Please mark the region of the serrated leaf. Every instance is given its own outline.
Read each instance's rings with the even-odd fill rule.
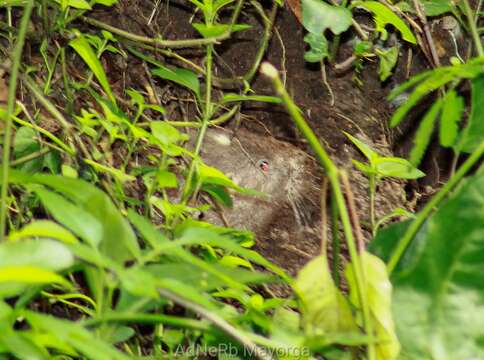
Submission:
[[[415,37],[410,29],[401,18],[396,15],[392,10],[383,4],[375,1],[365,1],[363,2],[357,2],[352,4],[352,6],[361,7],[373,13],[376,27],[376,31],[381,33],[382,40],[386,40],[388,35],[385,26],[389,24],[393,25],[401,34],[403,39],[413,44],[418,43]]]
[[[400,344],[397,337],[391,309],[392,303],[392,285],[388,276],[385,263],[377,257],[367,252],[362,252],[360,257],[365,275],[366,288],[365,292],[377,339],[376,350],[378,360],[390,360],[397,359],[400,352]],[[361,306],[356,288],[353,265],[350,262],[345,271],[345,275],[348,282],[351,302],[357,309],[361,309]]]
[[[453,146],[456,140],[458,131],[458,123],[461,119],[463,113],[464,107],[464,99],[460,96],[458,96],[455,90],[450,90],[447,94],[444,99],[440,121],[440,129],[439,134],[440,140],[440,144],[445,147],[449,147]]]

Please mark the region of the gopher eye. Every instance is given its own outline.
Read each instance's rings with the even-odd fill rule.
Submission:
[[[264,160],[260,160],[257,165],[263,172],[269,172],[269,162],[267,160],[263,159]]]

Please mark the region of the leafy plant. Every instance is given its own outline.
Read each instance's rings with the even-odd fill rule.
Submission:
[[[368,176],[369,181],[370,217],[371,227],[374,233],[375,233],[377,229],[376,224],[377,222],[375,214],[375,196],[378,183],[383,177],[391,177],[403,179],[416,179],[425,176],[423,172],[419,170],[408,161],[402,158],[394,157],[385,157],[381,156],[367,145],[346,132],[344,133],[349,139],[362,153],[368,159],[368,165],[354,159],[352,161],[355,166],[361,171]]]

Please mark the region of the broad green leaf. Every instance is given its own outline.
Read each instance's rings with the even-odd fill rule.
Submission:
[[[89,3],[85,0],[53,0],[62,6],[60,7],[64,10],[68,7],[70,7],[83,10],[90,10],[92,9]]]
[[[177,188],[178,184],[177,178],[175,174],[167,170],[161,170],[156,173],[156,177],[158,188],[162,189],[163,188]]]
[[[101,63],[97,57],[94,51],[89,43],[85,37],[78,32],[76,38],[70,41],[69,44],[81,57],[86,63],[93,73],[108,96],[111,101],[115,104],[115,98],[113,94],[106,75]]]
[[[357,328],[349,305],[344,297],[334,283],[328,265],[326,256],[318,256],[309,262],[299,273],[293,288],[301,300],[302,306],[302,323],[305,335],[309,337],[313,337],[322,336],[335,333],[356,332]]]
[[[64,225],[71,230],[87,243],[95,247],[99,246],[102,240],[102,232],[103,224],[91,214],[83,209],[78,207],[72,202],[68,200],[64,197],[41,186],[36,186],[31,188],[39,197],[44,206],[52,215],[56,220]]]
[[[162,121],[154,121],[150,123],[152,135],[164,145],[168,146],[174,144],[184,141],[188,139],[187,135],[182,133],[175,127],[166,122]]]
[[[321,0],[302,0],[301,4],[302,8],[302,22],[304,27],[311,33],[318,35],[322,35],[328,27],[334,35],[338,35],[345,31],[351,26],[352,20],[351,12],[347,8],[340,6],[333,6]]]
[[[245,30],[251,28],[251,26],[246,24],[234,24],[231,29],[231,26],[227,24],[216,24],[208,25],[201,23],[193,23],[192,25],[204,38],[217,37],[222,35],[230,29],[232,32],[236,32]]]
[[[380,176],[387,177],[392,177],[404,179],[416,179],[425,176],[425,174],[414,166],[408,161],[406,159],[393,157],[380,157],[374,160],[374,165],[376,169],[376,173]]]
[[[419,251],[406,250],[406,266],[393,272],[394,296],[393,311],[397,327],[398,335],[403,347],[402,359],[484,359],[484,347],[482,341],[484,337],[484,274],[482,270],[484,265],[484,174],[482,170],[468,179],[437,211],[427,222],[427,226],[421,229],[418,234],[421,240],[418,246]]]
[[[0,0],[0,7],[15,7],[20,6],[24,7],[26,3],[29,0]]]
[[[382,40],[386,40],[388,35],[385,26],[389,24],[393,25],[401,34],[403,39],[413,44],[418,43],[414,35],[410,29],[401,18],[396,15],[392,10],[385,5],[376,1],[364,1],[362,2],[356,2],[352,4],[352,6],[361,7],[373,13],[376,26],[376,31],[381,33]]]
[[[410,162],[415,166],[419,165],[430,142],[433,133],[434,127],[435,122],[441,110],[443,103],[443,99],[437,99],[431,107],[426,113],[422,120],[416,133],[414,141],[414,145],[411,151],[410,156]]]
[[[224,186],[219,185],[215,184],[203,184],[201,188],[201,190],[207,193],[216,201],[220,204],[221,204],[227,207],[231,207],[233,206],[233,202],[231,197],[229,193]]]
[[[460,96],[458,96],[455,90],[450,90],[446,95],[443,102],[442,111],[440,119],[440,130],[439,134],[440,140],[440,144],[445,147],[452,147],[456,141],[458,130],[458,124],[462,117],[463,112],[464,108],[464,99]]]
[[[366,285],[365,292],[377,339],[376,350],[378,360],[390,360],[397,359],[400,352],[401,347],[396,334],[395,329],[392,312],[392,285],[388,276],[385,263],[377,257],[367,252],[362,252],[360,259],[362,262]],[[350,262],[345,271],[345,275],[348,281],[351,302],[356,308],[361,310],[361,306],[357,292],[353,265]]]
[[[156,69],[152,71],[153,75],[160,77],[163,79],[174,82],[193,91],[198,98],[200,98],[200,84],[196,74],[189,70],[184,69],[180,68],[174,68],[172,69],[162,65]]]
[[[310,62],[320,62],[329,56],[328,42],[324,34],[319,34],[309,33],[304,36],[304,41],[310,45],[310,49],[304,53],[304,57],[305,61]]]
[[[39,151],[41,147],[38,141],[39,135],[34,129],[24,126],[17,129],[15,133],[14,142],[13,153],[16,160],[20,158],[34,153]],[[42,170],[43,162],[43,157],[39,157],[23,164],[20,168],[21,169],[28,172],[36,172]]]
[[[376,48],[375,51],[378,56],[380,60],[379,69],[378,73],[381,81],[385,81],[388,77],[392,75],[392,69],[396,66],[398,59],[399,50],[398,46],[394,46],[390,48],[382,50]]]
[[[54,283],[63,285],[67,287],[70,286],[69,282],[59,275],[51,271],[41,268],[33,266],[6,266],[2,265],[0,268],[0,283],[9,283],[32,284],[47,284]]]
[[[75,262],[72,254],[68,248],[63,244],[57,241],[46,239],[32,240],[34,239],[25,239],[25,240],[13,242],[4,242],[0,244],[0,266],[29,266],[54,271],[60,271],[68,268]]]
[[[18,231],[14,231],[9,234],[8,240],[13,241],[18,241],[22,239],[37,238],[41,238],[54,239],[59,240],[67,244],[77,243],[79,241],[77,239],[70,231],[54,222],[47,220],[38,220],[30,223],[25,226]]]
[[[121,263],[139,256],[139,245],[132,229],[116,207],[105,193],[93,185],[81,180],[45,174],[35,174],[30,176],[18,171],[10,170],[10,181],[21,185],[38,184],[46,185],[61,194],[66,198],[44,188],[36,187],[37,193],[42,192],[44,205],[51,211],[55,211],[56,220],[67,227],[93,246],[99,246],[101,253]]]
[[[461,143],[459,147],[462,151],[470,153],[484,140],[484,75],[477,77],[472,80],[472,91],[471,114],[466,127],[462,133]]]

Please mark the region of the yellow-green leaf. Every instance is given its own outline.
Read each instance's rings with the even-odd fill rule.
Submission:
[[[389,279],[385,263],[379,258],[367,252],[363,252],[360,258],[362,262],[365,275],[366,286],[364,290],[366,294],[374,330],[376,334],[377,340],[376,348],[378,360],[390,360],[397,359],[400,352],[400,344],[396,334],[394,322],[391,309],[392,301],[392,285]],[[345,271],[345,275],[348,282],[350,294],[350,300],[356,309],[361,309],[361,305],[359,301],[354,274],[353,266],[350,262]]]

